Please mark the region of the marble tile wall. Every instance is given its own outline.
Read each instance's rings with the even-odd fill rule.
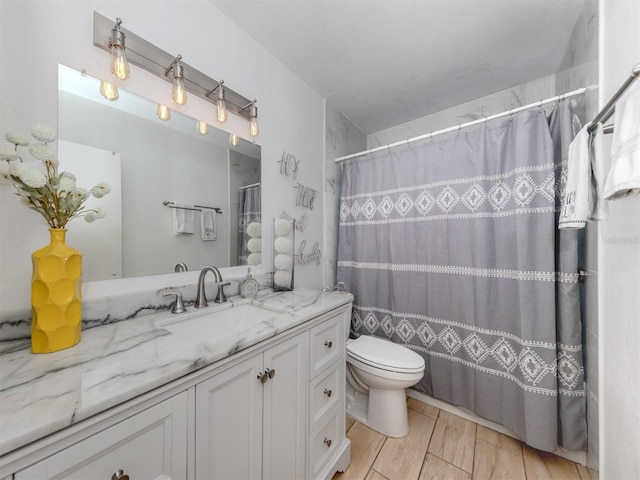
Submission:
[[[325,113],[326,122],[325,137],[325,163],[324,167],[325,181],[324,185],[325,217],[325,225],[323,285],[336,285],[336,270],[338,227],[338,218],[340,179],[340,166],[334,163],[335,158],[362,151],[366,149],[366,135],[361,131],[348,119],[331,105],[326,102]]]

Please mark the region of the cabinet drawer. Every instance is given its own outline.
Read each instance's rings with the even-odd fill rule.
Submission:
[[[344,353],[346,338],[344,334],[345,313],[343,312],[314,327],[310,331],[310,378],[314,378],[317,374],[327,367],[334,361],[339,358],[344,358]]]
[[[345,376],[343,363],[339,361],[330,368],[319,375],[311,382],[310,389],[310,431],[315,430],[324,419],[329,411],[340,402],[344,402],[344,392]]]
[[[65,449],[15,474],[15,480],[32,479],[110,479],[117,470],[121,470],[132,479],[143,479],[170,478],[174,480],[186,478],[187,470],[186,460],[187,454],[187,393],[184,392],[135,415]]]
[[[332,456],[335,450],[341,442],[344,434],[341,435],[340,429],[343,424],[340,420],[340,415],[345,415],[339,410],[333,412],[326,423],[314,434],[310,437],[310,469],[312,473],[312,478],[317,478],[317,473],[324,467],[324,463]]]

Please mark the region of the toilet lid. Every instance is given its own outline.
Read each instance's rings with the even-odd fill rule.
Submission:
[[[424,370],[425,364],[424,360],[421,356],[407,348],[381,338],[367,335],[363,335],[358,338],[348,343],[346,347],[348,354],[352,357],[367,364],[387,370],[412,373]]]

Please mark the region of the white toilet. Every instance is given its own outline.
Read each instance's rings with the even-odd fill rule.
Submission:
[[[356,339],[348,339],[346,347],[347,405],[347,415],[381,433],[391,437],[403,437],[409,432],[405,388],[411,387],[421,380],[424,374],[425,364],[423,357],[403,346],[378,337],[363,335]]]

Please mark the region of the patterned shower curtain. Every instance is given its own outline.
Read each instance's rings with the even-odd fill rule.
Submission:
[[[238,239],[238,265],[247,265],[247,258],[250,253],[247,248],[247,244],[250,238],[246,231],[247,226],[253,222],[261,222],[261,186],[255,186],[239,190],[239,217],[238,226],[239,230]]]
[[[381,151],[343,164],[340,215],[337,281],[343,281],[355,297],[351,335],[376,335],[404,345],[425,357],[425,376],[415,388],[507,427],[530,446],[552,452],[558,445],[571,450],[586,449],[585,393],[577,276],[578,246],[576,231],[557,230],[557,211],[564,183],[568,146],[573,137],[575,117],[568,101],[562,101],[548,118],[541,109],[522,112],[502,122],[448,138]]]

